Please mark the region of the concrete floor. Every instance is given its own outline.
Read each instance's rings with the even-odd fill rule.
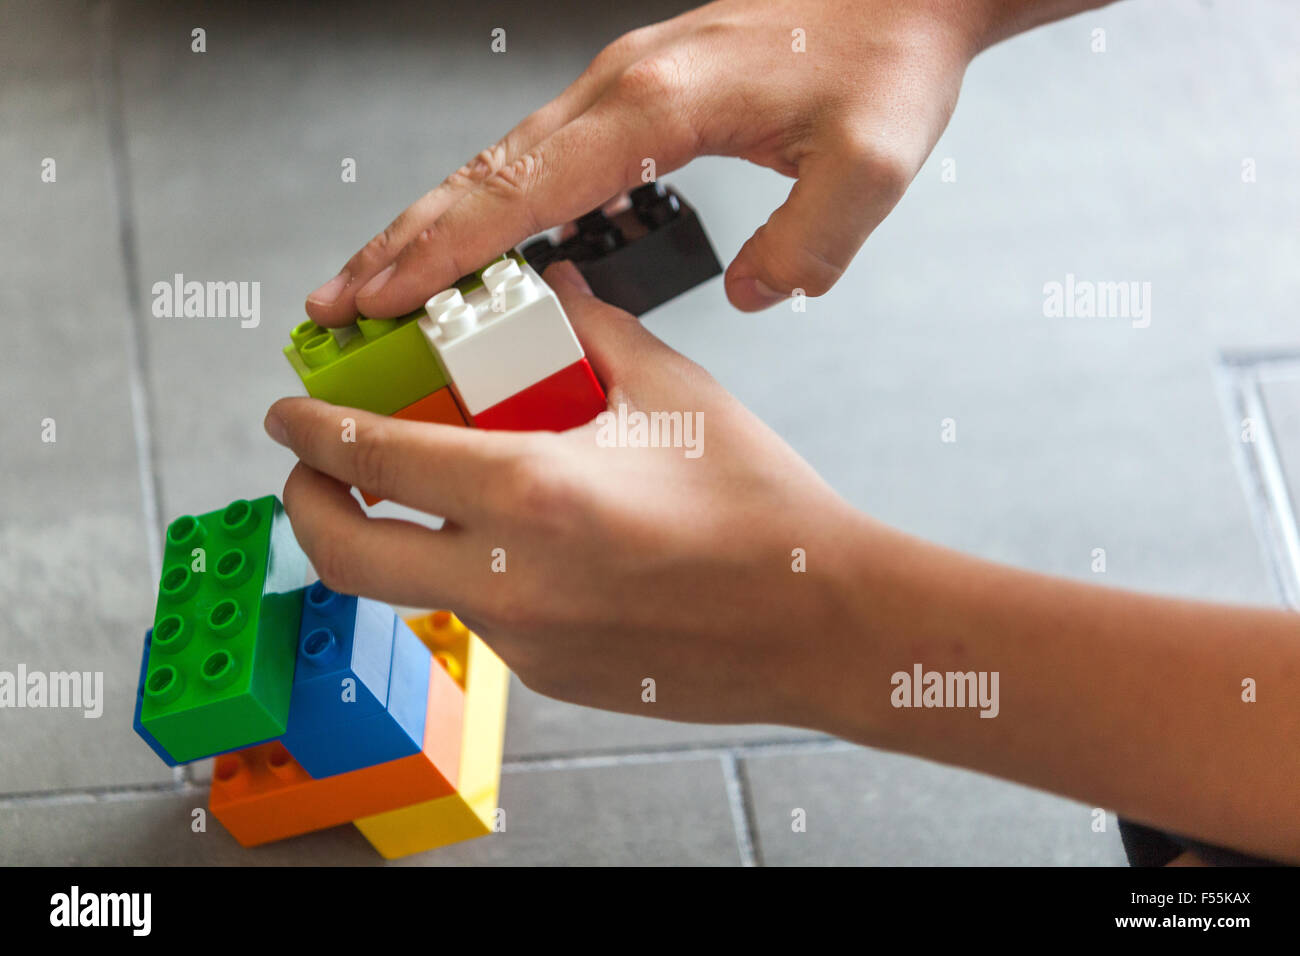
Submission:
[[[98,721],[65,711],[0,710],[0,861],[7,863],[379,863],[351,826],[245,852],[217,824],[193,834],[190,811],[205,804],[208,767],[173,775],[130,731],[141,632],[150,623],[163,519],[280,489],[292,461],[260,432],[265,406],[300,389],[279,353],[305,296],[402,206],[574,77],[604,43],[672,6],[589,3],[579,12],[478,2],[469,13],[426,3],[252,7],[97,2],[0,5],[1,318],[11,332],[1,367],[0,669],[103,671],[108,704]],[[715,281],[648,318],[654,331],[710,369],[859,507],[912,532],[994,559],[1091,580],[1091,550],[1107,549],[1106,584],[1235,601],[1294,601],[1298,566],[1285,477],[1300,481],[1300,363],[1285,360],[1300,291],[1298,15],[1287,1],[1241,3],[1129,3],[1050,27],[986,53],[971,67],[954,121],[915,184],[836,289],[797,319],[782,309],[755,318],[730,311]],[[974,775],[780,728],[696,726],[601,714],[542,698],[513,686],[502,797],[508,832],[404,863],[1122,864],[1115,825],[1093,834],[1091,808]],[[789,188],[775,173],[711,158],[669,177],[696,205],[726,260]],[[194,278],[261,281],[261,326],[151,317],[150,287],[178,272]],[[1070,274],[1093,280],[1151,282],[1152,324],[1043,317],[1042,285]],[[1273,440],[1244,446],[1237,440],[1241,409],[1255,409]],[[488,32],[508,27],[509,54],[490,54]],[[358,182],[339,182],[343,156],[358,160]],[[207,53],[190,53],[192,27],[207,29]],[[958,442],[940,442],[940,420],[957,419]],[[44,158],[57,160],[57,183],[39,181]],[[38,440],[44,418],[57,421],[56,443]],[[807,833],[791,832],[793,809],[807,811]],[[1096,27],[1106,29],[1107,52],[1089,50]],[[956,161],[957,182],[942,181],[944,159]],[[1253,159],[1257,181],[1242,182],[1243,160]]]

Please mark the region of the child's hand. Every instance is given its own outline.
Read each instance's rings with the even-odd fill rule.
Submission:
[[[798,179],[787,200],[742,248],[726,273],[727,296],[741,310],[761,309],[799,289],[814,297],[830,289],[870,233],[899,200],[949,120],[967,63],[980,48],[1019,26],[1010,22],[1022,4],[990,0],[912,0],[722,0],[621,37],[602,51],[574,84],[416,202],[348,261],[340,273],[307,298],[307,312],[322,325],[348,324],[359,313],[378,318],[412,311],[431,295],[530,235],[576,218],[644,180],[648,161],[661,176],[702,155],[735,155]],[[1052,8],[1085,6],[1090,0],[1058,0]]]
[[[692,447],[605,447],[597,422],[564,434],[492,432],[402,421],[302,398],[282,399],[268,412],[267,431],[301,457],[283,492],[297,537],[328,586],[400,604],[452,609],[492,645],[529,686],[555,697],[609,709],[701,721],[775,721],[815,726],[840,669],[820,651],[835,645],[835,616],[845,608],[851,574],[838,553],[850,531],[866,525],[792,450],[698,367],[645,331],[634,318],[593,298],[572,266],[563,262],[547,272],[616,410],[679,413],[694,425]],[[440,532],[397,520],[368,518],[349,492],[352,485],[448,519]],[[341,441],[345,416],[356,420],[356,443]],[[643,702],[646,678],[655,681],[654,704]],[[796,548],[806,553],[807,572],[796,572]]]

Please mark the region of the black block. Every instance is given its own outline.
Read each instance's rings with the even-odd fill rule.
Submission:
[[[576,234],[556,244],[545,237],[526,244],[518,251],[539,272],[552,262],[568,259],[581,271],[596,297],[638,316],[723,272],[721,266],[694,210],[673,190],[653,182],[630,192],[630,206],[608,218],[598,209],[576,220]]]

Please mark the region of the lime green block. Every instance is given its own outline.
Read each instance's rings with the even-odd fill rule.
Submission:
[[[177,518],[167,528],[161,580],[141,713],[142,726],[180,763],[279,737],[286,731],[307,562],[276,496],[267,496],[251,501],[237,500],[218,512]]]
[[[422,309],[398,319],[361,319],[336,335],[309,320],[302,323],[291,332],[291,343],[284,348],[284,354],[302,380],[309,395],[336,404],[389,415],[421,399],[446,385],[447,381],[418,326],[418,318],[425,314]]]

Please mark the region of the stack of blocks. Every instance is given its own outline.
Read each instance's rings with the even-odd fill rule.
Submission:
[[[372,600],[335,593],[319,582],[303,587],[308,565],[276,497],[237,501],[217,512],[177,518],[168,528],[154,627],[145,636],[134,719],[136,731],[169,766],[216,756],[209,808],[242,845],[251,846],[352,822],[384,858],[399,857],[492,832],[498,792],[509,672],[497,656],[447,610],[402,621],[392,609]],[[579,220],[577,233],[558,243],[543,238],[500,258],[429,299],[424,309],[398,319],[358,319],[348,328],[328,330],[308,321],[297,326],[283,351],[311,397],[412,421],[500,430],[565,430],[588,422],[606,407],[605,395],[556,296],[538,273],[553,261],[571,258],[603,299],[638,315],[722,271],[696,216],[677,194],[654,183],[632,191],[627,209],[608,217],[598,209]],[[361,489],[368,505],[380,500]]]
[[[169,766],[217,755],[209,809],[243,846],[251,846],[353,821],[385,858],[399,857],[490,832],[498,787],[508,673],[501,661],[449,612],[437,612],[404,622],[386,604],[334,592],[318,582],[303,588],[307,565],[278,500],[270,496],[254,501],[236,501],[218,512],[177,518],[168,529],[155,623],[145,638],[134,720],[136,731]]]
[[[505,255],[430,298],[423,309],[398,319],[359,319],[350,327],[329,330],[307,320],[294,329],[284,353],[310,395],[334,403],[404,419],[493,430],[565,430],[587,423],[607,407],[605,394],[555,293],[538,272],[561,258],[572,260],[601,299],[638,315],[722,272],[718,260],[693,210],[673,191],[652,182],[630,192],[627,208],[608,217],[598,209],[579,219],[576,233],[558,244],[545,236]],[[361,488],[362,498],[372,506],[380,499]]]

